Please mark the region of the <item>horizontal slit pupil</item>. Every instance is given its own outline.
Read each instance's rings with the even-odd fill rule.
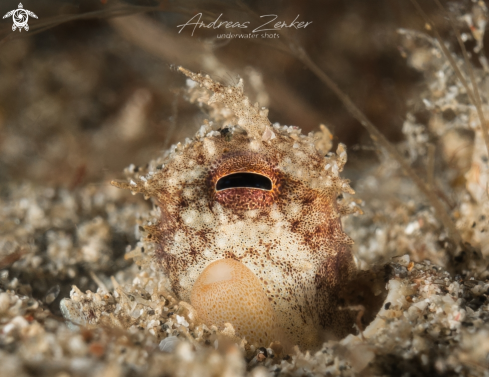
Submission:
[[[254,173],[246,172],[240,172],[232,174],[220,178],[216,184],[216,190],[219,191],[232,188],[256,188],[266,190],[272,190],[272,183],[270,179],[262,175]]]

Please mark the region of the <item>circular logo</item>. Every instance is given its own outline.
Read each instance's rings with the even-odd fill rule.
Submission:
[[[4,19],[8,17],[12,16],[13,22],[12,30],[14,31],[18,28],[20,32],[24,28],[27,32],[29,29],[28,22],[29,16],[36,18],[39,18],[34,13],[28,10],[24,9],[22,3],[19,3],[18,8],[9,12],[3,16]]]

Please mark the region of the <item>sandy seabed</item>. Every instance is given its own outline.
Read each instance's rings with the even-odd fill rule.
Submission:
[[[101,72],[99,57],[109,44],[114,55],[131,55],[131,47],[117,40],[102,43],[94,41],[81,64],[76,54],[40,54],[28,40],[20,40],[1,61],[6,77],[0,84],[1,101],[10,105],[9,96],[20,76],[19,62],[35,53],[36,59],[26,60],[23,79],[30,83],[21,88],[26,107],[5,106],[1,111],[2,161],[0,177],[5,177],[0,193],[0,375],[5,376],[274,376],[349,376],[366,375],[395,376],[489,376],[489,271],[489,210],[487,187],[489,180],[487,152],[477,112],[436,40],[422,33],[403,30],[402,53],[409,65],[424,75],[424,85],[416,109],[406,115],[399,150],[422,172],[443,201],[465,244],[462,250],[451,243],[440,221],[411,181],[383,151],[362,173],[345,171],[355,177],[353,184],[364,214],[344,219],[344,230],[355,240],[354,251],[360,268],[368,269],[385,265],[387,296],[373,322],[359,335],[325,343],[319,350],[294,349],[286,354],[277,343],[257,349],[236,336],[231,326],[221,329],[200,323],[192,307],[174,297],[164,273],[150,263],[151,245],[141,241],[141,230],[151,216],[151,203],[106,184],[114,176],[96,170],[100,150],[110,149],[103,163],[113,169],[118,160],[144,164],[162,147],[154,141],[162,124],[152,126],[161,115],[150,106],[155,100],[171,103],[173,99],[132,82],[125,98],[116,90],[98,91],[99,79],[117,89],[116,73]],[[471,26],[472,34],[467,34],[476,47],[482,43],[487,9],[476,5],[461,21]],[[487,65],[480,54],[481,67],[474,69],[484,101],[487,90]],[[248,80],[255,79],[254,96],[266,101],[267,95],[257,72],[250,70]],[[128,65],[144,64],[150,80],[159,68],[153,61],[135,56]],[[93,98],[109,107],[123,103],[108,119],[94,103]],[[90,128],[90,118],[104,125],[85,134],[82,127]],[[70,95],[52,90],[63,81]],[[187,135],[183,130],[175,129],[172,141]],[[76,112],[61,110],[76,102]],[[463,58],[454,56],[458,64],[463,67]],[[167,80],[155,76],[158,86]]]

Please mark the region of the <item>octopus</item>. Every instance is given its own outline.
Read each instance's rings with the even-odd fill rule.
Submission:
[[[165,271],[178,298],[191,304],[202,322],[220,327],[231,324],[237,335],[256,345],[267,345],[274,341],[308,348],[317,346],[327,339],[341,338],[355,331],[358,311],[351,308],[346,291],[361,295],[359,289],[349,284],[360,276],[351,251],[352,240],[342,229],[341,216],[358,211],[355,202],[342,200],[343,194],[355,194],[348,181],[339,176],[347,160],[345,145],[339,144],[336,153],[324,153],[324,133],[302,134],[299,128],[272,124],[268,118],[268,110],[252,103],[244,94],[242,79],[236,85],[226,86],[206,76],[179,68],[189,79],[191,89],[209,109],[217,124],[205,121],[194,137],[174,146],[161,157],[148,164],[148,168],[127,182],[114,181],[113,185],[153,199],[157,209],[157,220],[144,227],[146,240],[154,246],[153,262]]]

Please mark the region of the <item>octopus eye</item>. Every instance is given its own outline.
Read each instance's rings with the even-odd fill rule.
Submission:
[[[244,211],[268,207],[275,203],[282,191],[282,177],[275,163],[268,160],[259,154],[248,153],[236,153],[227,155],[215,163],[209,174],[207,181],[210,196],[212,201],[219,203],[223,206],[235,210],[244,210]]]
[[[267,177],[259,174],[247,172],[239,172],[224,176],[219,179],[216,184],[216,191],[220,191],[233,188],[252,188],[270,191],[272,190],[272,181]]]

